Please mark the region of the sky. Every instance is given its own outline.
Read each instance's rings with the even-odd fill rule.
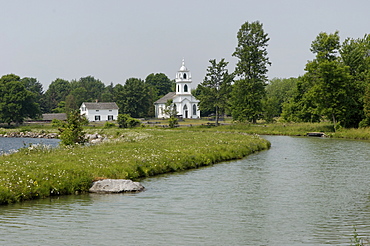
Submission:
[[[296,77],[304,74],[305,63],[315,57],[310,51],[310,44],[320,32],[333,33],[338,30],[342,41],[347,38],[361,38],[370,32],[370,0],[364,0],[228,0],[103,0],[0,0],[0,76],[13,73],[21,77],[33,77],[42,83],[45,91],[51,82],[58,78],[69,80],[92,76],[106,84],[123,84],[131,77],[145,79],[150,73],[163,73],[173,80],[183,58],[192,75],[193,83],[200,83],[204,78],[210,59],[224,59],[229,62],[228,68],[230,72],[234,71],[237,60],[232,54],[237,46],[237,33],[243,23],[248,22],[260,21],[270,40],[267,49],[271,64],[268,74],[268,79]]]

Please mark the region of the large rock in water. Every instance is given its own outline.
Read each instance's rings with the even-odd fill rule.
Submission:
[[[103,180],[95,181],[92,186],[89,190],[89,192],[96,193],[113,193],[132,192],[136,192],[144,190],[144,186],[143,186],[138,182],[133,182],[132,180],[118,179],[105,179]]]

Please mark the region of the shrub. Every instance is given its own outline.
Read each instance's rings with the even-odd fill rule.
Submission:
[[[169,120],[169,126],[170,128],[174,128],[178,123],[178,119],[174,117],[170,117]]]
[[[86,119],[85,117],[80,115],[79,111],[75,110],[68,115],[67,122],[62,122],[61,126],[59,127],[61,143],[64,145],[82,144],[86,142],[87,140],[85,137],[85,133],[83,130],[82,125],[86,123]]]
[[[137,119],[133,118],[128,114],[119,114],[117,119],[117,123],[118,123],[120,128],[130,128],[138,126],[141,124],[141,121]]]
[[[105,122],[104,127],[105,128],[111,128],[115,126],[115,124],[111,122],[107,122],[109,121]]]

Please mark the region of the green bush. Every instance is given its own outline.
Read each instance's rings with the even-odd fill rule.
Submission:
[[[169,126],[170,128],[174,128],[178,123],[178,119],[174,117],[170,117],[169,120]]]
[[[104,127],[105,129],[114,127],[116,125],[114,123],[110,122],[106,121],[108,122],[105,122]]]
[[[130,128],[138,126],[141,124],[141,121],[137,119],[133,118],[128,114],[119,114],[117,120],[117,122],[120,128]]]
[[[62,122],[61,126],[59,127],[61,143],[64,145],[84,144],[87,140],[85,137],[85,133],[82,126],[86,123],[86,119],[83,115],[82,117],[77,109],[68,115],[67,122]]]

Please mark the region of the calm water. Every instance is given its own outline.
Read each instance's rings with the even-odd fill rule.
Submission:
[[[4,153],[14,152],[16,150],[24,147],[28,147],[33,144],[41,144],[48,145],[53,147],[58,146],[60,140],[58,139],[52,139],[32,138],[2,138],[1,136],[0,141],[0,155]]]
[[[110,195],[101,195],[91,194],[47,199],[0,207],[0,245],[325,245],[349,245],[354,224],[361,235],[370,235],[370,143],[366,142],[311,138],[269,136],[265,137],[272,142],[272,148],[242,160],[218,164],[211,167],[175,174],[146,179],[142,181],[148,190],[141,193],[129,195],[120,194]]]

